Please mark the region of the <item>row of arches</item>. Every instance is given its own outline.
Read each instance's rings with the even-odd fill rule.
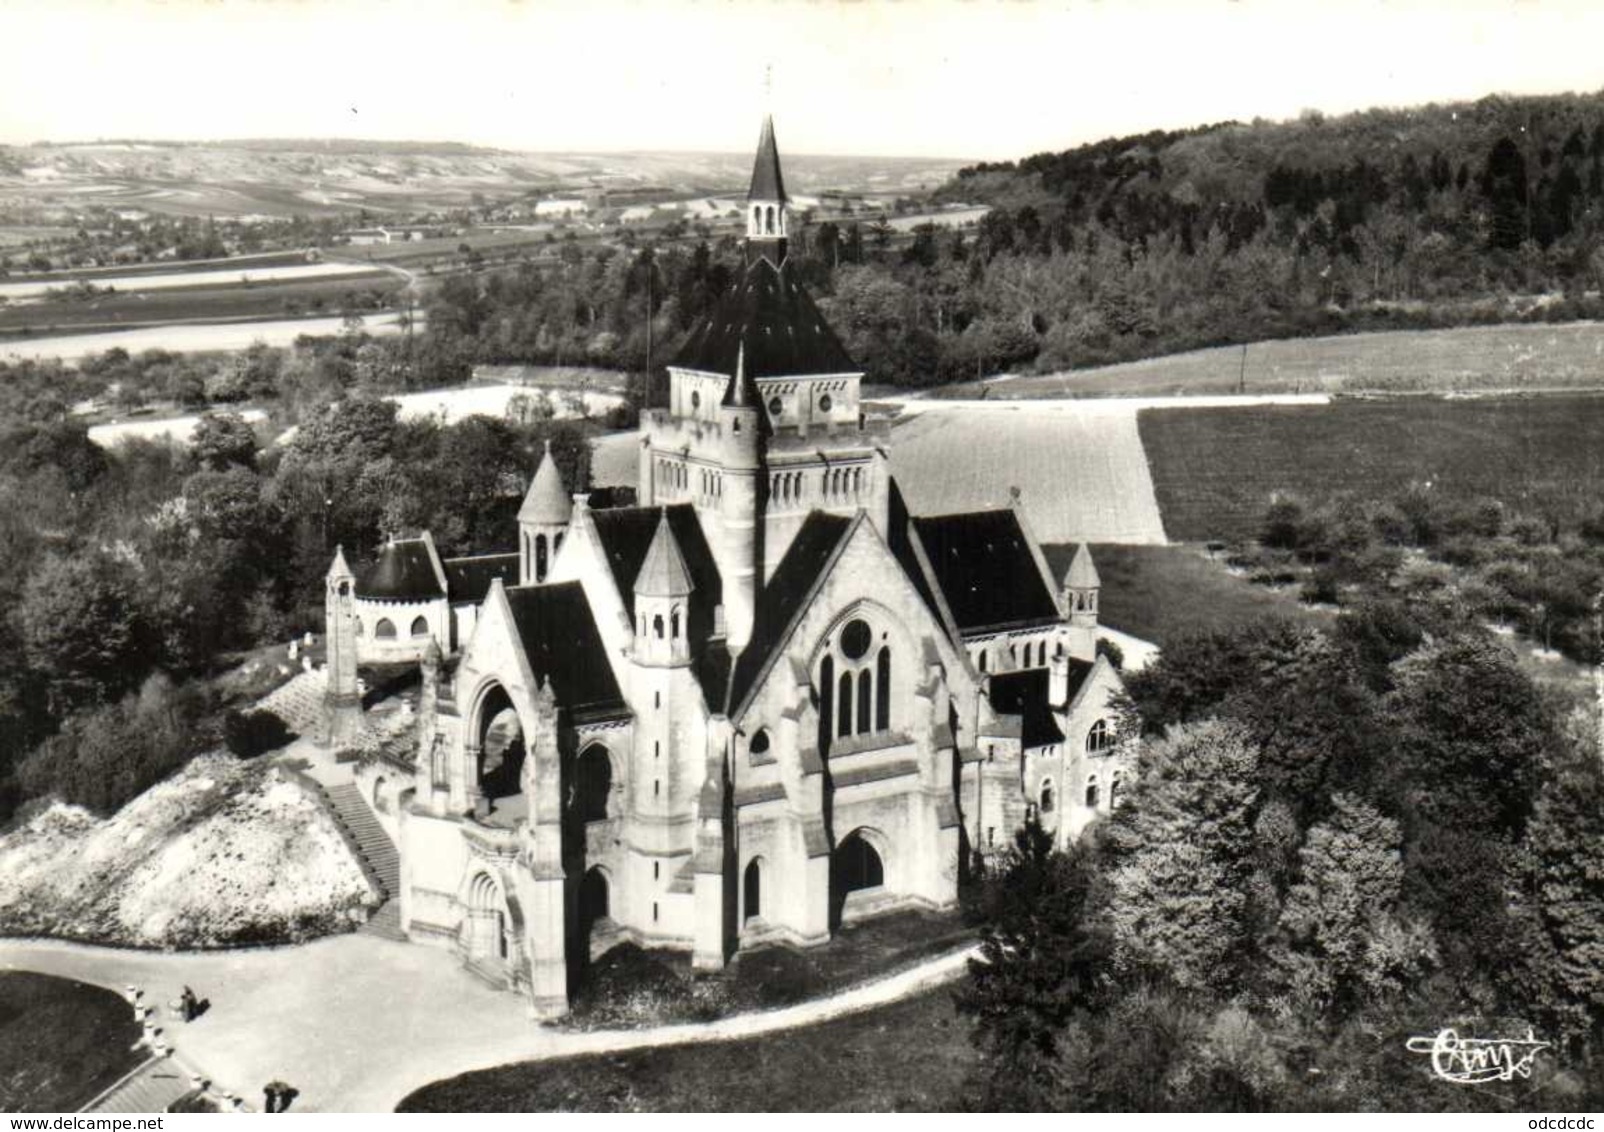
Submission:
[[[846,898],[853,892],[881,888],[885,882],[885,868],[882,856],[863,829],[859,829],[844,837],[831,856],[830,892],[833,919],[837,919]],[[754,856],[742,871],[740,916],[743,926],[763,915],[764,879],[767,863],[763,856]]]
[[[1048,665],[1049,655],[1048,639],[1041,639],[1036,641],[1008,642],[1006,646],[1006,668],[999,665],[994,669],[998,672],[1021,668],[1042,667]],[[978,671],[982,673],[993,671],[991,645],[980,646],[974,655],[974,662]]]
[[[390,618],[379,618],[374,627],[374,638],[381,640],[391,640],[398,639],[398,632],[396,624]],[[413,619],[409,627],[409,636],[414,639],[425,638],[431,636],[431,630],[426,618],[421,615]],[[359,637],[365,635],[361,619],[355,619],[355,635]]]
[[[683,490],[689,486],[689,471],[684,463],[659,458],[656,462],[655,481],[658,486],[666,489]]]
[[[852,467],[839,467],[825,470],[823,477],[823,493],[826,500],[839,501],[858,499],[862,497],[866,482],[865,468],[860,465]]]
[[[685,620],[680,606],[676,605],[670,609],[667,619],[660,612],[649,617],[644,611],[639,615],[637,630],[639,638],[645,639],[649,636],[661,640],[665,638],[665,633],[670,640],[681,640],[684,636]]]
[[[777,211],[775,206],[754,205],[752,210],[751,223],[751,234],[775,235]]]

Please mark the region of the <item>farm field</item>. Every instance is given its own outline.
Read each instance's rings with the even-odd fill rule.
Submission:
[[[1045,542],[1084,541],[1141,544],[1167,541],[1137,427],[1135,409],[1115,403],[1051,410],[1025,405],[967,404],[948,408],[921,402],[918,412],[905,414],[893,431],[890,465],[912,513],[934,513],[983,509],[1006,505],[1015,486],[1037,538]]]
[[[1538,493],[1569,493],[1598,498],[1604,487],[1604,397],[1578,394],[1524,398],[1339,400],[1325,406],[1263,406],[1139,412],[1137,418],[1165,531],[1180,542],[1254,537],[1274,492],[1316,499],[1349,492],[1370,498],[1392,495],[1414,482],[1465,495],[1492,495],[1514,506]]]
[[[31,337],[47,337],[64,331],[110,329],[226,319],[275,318],[308,310],[334,312],[373,301],[376,292],[380,303],[393,306],[406,283],[394,275],[367,272],[334,277],[318,277],[282,282],[253,282],[245,284],[214,275],[212,286],[147,290],[129,289],[81,300],[69,299],[0,305],[0,352],[9,341]]]
[[[1259,342],[1248,345],[1245,362],[1241,346],[1211,348],[1140,361],[1037,376],[1013,376],[948,387],[941,395],[963,398],[979,396],[983,386],[989,399],[1178,395],[1211,392],[1294,392],[1404,392],[1604,388],[1604,323],[1578,323],[1482,326],[1440,330],[1386,332]]]
[[[74,268],[69,270],[42,272],[12,271],[8,278],[12,281],[42,282],[57,281],[54,285],[66,285],[80,278],[98,282],[108,276],[141,277],[185,272],[257,270],[261,268],[291,266],[308,263],[307,251],[283,251],[207,259],[150,261],[134,264]],[[0,240],[5,231],[16,231],[0,229]],[[69,229],[61,235],[72,235]]]
[[[25,972],[0,972],[0,1112],[75,1112],[141,1062],[142,1055],[129,1048],[140,1032],[127,1001],[111,991],[64,979]]]
[[[676,1046],[509,1065],[435,1082],[404,1099],[397,1111],[438,1112],[646,1111],[942,1111],[954,1107],[958,1087],[975,1061],[968,1020],[957,1015],[950,988],[942,988],[890,1005],[807,1027],[736,1041]]]
[[[340,317],[226,321],[207,323],[180,323],[84,333],[0,339],[0,360],[16,360],[24,358],[74,360],[118,346],[132,354],[151,349],[185,352],[243,350],[257,342],[276,347],[289,347],[300,335],[327,336],[340,334],[345,326]],[[370,313],[363,315],[363,331],[374,336],[400,333],[399,314]]]
[[[0,282],[0,298],[15,302],[44,297],[49,290],[68,288],[79,282],[87,282],[97,287],[136,292],[179,288],[216,289],[221,285],[248,287],[255,284],[293,282],[334,277],[385,277],[363,265],[334,261],[262,265],[224,262],[215,268],[178,271],[118,272],[109,274],[59,273],[46,278]]]

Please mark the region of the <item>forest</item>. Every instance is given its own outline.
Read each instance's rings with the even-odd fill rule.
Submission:
[[[1470,618],[1380,598],[1349,609],[1330,631],[1269,619],[1173,643],[1149,670],[1129,676],[1125,735],[1141,735],[1137,784],[1125,803],[1065,854],[1033,823],[968,896],[984,951],[957,993],[958,1009],[972,1020],[980,1060],[959,1095],[974,1110],[1233,1111],[1525,1111],[1598,1107],[1604,1002],[1604,776],[1596,709],[1550,698],[1521,673],[1508,650]],[[1407,1040],[1453,1027],[1462,1035],[1547,1041],[1530,1074],[1471,1088],[1441,1082]]]

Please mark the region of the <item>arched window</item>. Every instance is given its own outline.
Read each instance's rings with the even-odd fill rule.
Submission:
[[[1113,744],[1113,732],[1106,719],[1099,719],[1091,726],[1086,739],[1086,749],[1088,753],[1098,753],[1108,750]]]
[[[979,650],[978,659],[978,668],[981,673],[986,673],[988,670],[988,649],[983,648]]]
[[[576,780],[574,794],[574,803],[581,820],[587,822],[606,820],[609,815],[608,806],[612,783],[611,761],[605,748],[594,744],[581,753],[575,767]]]
[[[1124,784],[1120,772],[1115,772],[1111,778],[1109,789],[1109,804],[1111,809],[1116,808],[1120,805],[1122,790]]]
[[[547,571],[548,548],[545,534],[540,534],[535,537],[534,577],[537,582],[544,581]]]
[[[775,210],[773,206],[769,206],[766,210],[765,221],[765,228],[766,234],[773,234],[775,231]]]
[[[837,733],[838,737],[844,737],[852,734],[853,710],[853,696],[854,686],[853,675],[850,671],[841,673],[838,686]]]
[[[1039,793],[1039,810],[1042,815],[1052,814],[1054,807],[1054,791],[1051,777],[1043,780]]]
[[[888,644],[880,649],[877,660],[877,675],[876,730],[885,731],[890,730],[891,706],[890,700],[891,692],[891,651]]]
[[[681,633],[681,613],[679,607],[675,607],[671,610],[670,625],[670,629],[671,637],[676,640],[680,639]]]
[[[429,634],[429,626],[426,618],[420,615],[413,620],[410,627],[410,636],[416,638],[427,637]]]
[[[820,701],[818,707],[819,720],[818,733],[818,748],[821,753],[828,750],[834,727],[834,715],[835,667],[833,657],[827,653],[821,661],[818,685]]]
[[[860,670],[858,680],[857,733],[866,734],[871,732],[874,703],[873,677],[868,667]]]
[[[1085,804],[1087,808],[1097,808],[1099,801],[1099,788],[1095,774],[1088,777],[1085,792]]]
[[[374,634],[376,638],[385,639],[392,639],[396,638],[397,634],[395,626],[388,618],[382,618],[376,623]]]
[[[771,743],[770,735],[766,728],[760,728],[752,737],[749,743],[749,750],[752,755],[759,756],[764,755],[769,751]]]
[[[762,210],[761,206],[754,205],[752,212],[753,231],[761,231],[761,220]]]
[[[661,639],[664,637],[664,620],[661,614],[653,615],[653,631],[656,638]]]
[[[761,870],[759,859],[754,858],[748,865],[744,873],[743,884],[743,922],[749,921],[761,915]]]

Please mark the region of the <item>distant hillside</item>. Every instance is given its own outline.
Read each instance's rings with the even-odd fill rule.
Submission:
[[[1006,342],[998,364],[1060,369],[1214,344],[1348,330],[1522,319],[1596,317],[1601,308],[1589,295],[1604,283],[1604,93],[1537,97],[1492,96],[1473,103],[1375,110],[1332,119],[1311,113],[1291,122],[1222,123],[1113,139],[1011,162],[968,166],[936,194],[939,199],[993,205],[975,235],[973,252],[1017,290],[1028,275],[1030,299],[1009,299],[1006,285],[989,306],[1032,336]]]

